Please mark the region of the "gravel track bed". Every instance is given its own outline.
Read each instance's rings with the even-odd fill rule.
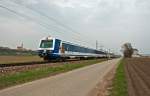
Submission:
[[[38,68],[47,67],[52,67],[59,66],[65,64],[76,63],[80,64],[82,62],[86,62],[87,60],[78,61],[72,60],[74,61],[60,62],[50,63],[40,64],[36,64],[28,65],[18,66],[4,67],[0,67],[0,75],[11,74],[13,74],[17,72],[21,72],[34,69]]]

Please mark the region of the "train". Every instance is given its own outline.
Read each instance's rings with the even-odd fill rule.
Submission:
[[[107,53],[102,51],[98,50],[83,46],[69,42],[61,40],[62,39],[58,39],[51,36],[47,36],[49,37],[45,37],[40,40],[38,51],[38,55],[45,60],[52,60],[56,59],[55,60],[59,59],[64,60],[72,58],[86,59],[87,58],[103,58],[108,57]]]

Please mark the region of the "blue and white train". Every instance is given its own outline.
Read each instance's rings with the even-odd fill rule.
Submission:
[[[45,60],[59,59],[74,58],[86,58],[97,57],[95,58],[102,57],[106,57],[106,53],[99,50],[93,49],[86,47],[85,47],[75,44],[68,42],[58,39],[54,38],[50,36],[48,37],[46,37],[40,40],[40,42],[38,51],[38,55],[44,59]]]

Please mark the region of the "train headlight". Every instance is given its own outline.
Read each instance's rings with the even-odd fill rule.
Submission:
[[[50,50],[43,50],[43,54],[49,54],[53,52]]]
[[[43,53],[47,53],[47,50],[44,50]]]

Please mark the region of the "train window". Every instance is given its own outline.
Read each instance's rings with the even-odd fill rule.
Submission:
[[[40,48],[52,48],[53,46],[53,40],[42,40],[40,46]]]

